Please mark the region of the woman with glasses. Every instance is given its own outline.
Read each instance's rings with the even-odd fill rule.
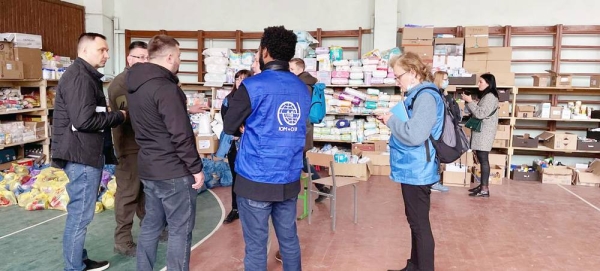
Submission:
[[[409,52],[391,60],[390,65],[393,69],[396,77],[396,83],[405,94],[406,98],[404,102],[400,102],[387,113],[377,117],[390,128],[392,135],[389,142],[390,150],[391,179],[395,182],[400,183],[406,216],[411,230],[411,255],[404,270],[434,271],[434,253],[435,245],[429,218],[431,186],[440,180],[439,167],[436,157],[436,151],[429,139],[430,135],[436,140],[441,136],[443,124],[444,110],[444,101],[440,94],[438,89],[432,82],[432,75],[431,70],[421,59],[417,54]]]

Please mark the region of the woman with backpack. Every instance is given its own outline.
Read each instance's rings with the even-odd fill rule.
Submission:
[[[443,71],[436,71],[434,74],[434,83],[438,88],[444,95],[449,105],[456,103],[454,99],[452,94],[449,94],[446,90],[449,84],[449,80],[447,72]],[[439,182],[438,182],[433,185],[432,185],[431,189],[434,191],[444,192],[448,192],[449,188],[443,185]],[[457,112],[453,112],[453,114],[457,114],[456,113],[460,114],[460,110]]]
[[[431,186],[440,180],[438,160],[436,158],[436,151],[430,139],[430,135],[435,141],[441,137],[445,113],[444,100],[438,89],[432,82],[432,74],[430,69],[417,54],[409,52],[391,60],[390,65],[394,71],[397,85],[406,96],[405,101],[398,104],[389,112],[377,117],[390,128],[392,135],[389,142],[390,150],[391,179],[401,184],[402,193],[406,216],[411,229],[411,236],[412,244],[411,255],[404,270],[413,270],[430,271],[434,270],[434,256],[435,244],[429,218]]]
[[[469,196],[476,197],[489,197],[489,183],[490,173],[489,154],[491,150],[497,129],[498,123],[498,114],[497,110],[499,105],[498,94],[496,87],[496,83],[494,75],[488,73],[481,75],[478,84],[478,95],[479,101],[475,102],[470,95],[461,94],[462,98],[466,103],[466,106],[472,114],[470,118],[475,118],[475,122],[480,122],[480,125],[476,125],[477,129],[472,128],[471,137],[471,149],[476,152],[476,156],[480,166],[481,177],[480,178],[480,185],[474,188],[469,190]],[[469,126],[467,122],[466,126]]]

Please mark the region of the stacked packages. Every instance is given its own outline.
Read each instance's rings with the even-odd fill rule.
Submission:
[[[205,82],[224,83],[234,83],[234,76],[237,71],[245,69],[249,71],[254,60],[254,53],[250,52],[239,53],[235,53],[226,48],[211,48],[204,50],[202,54],[206,57],[204,61],[207,73],[204,78]]]

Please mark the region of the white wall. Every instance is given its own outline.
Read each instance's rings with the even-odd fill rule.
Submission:
[[[600,18],[595,11],[600,9],[600,1],[578,0],[567,1],[563,0],[481,0],[477,1],[461,0],[448,1],[442,0],[423,0],[417,1],[399,0],[399,25],[410,24],[432,24],[439,27],[445,26],[472,25],[502,25],[523,26],[564,24],[569,25],[585,25],[600,24]]]
[[[182,0],[166,2],[161,0],[117,0],[115,4],[115,15],[121,19],[121,25],[123,29],[133,29],[137,30],[148,29],[189,30],[231,30],[258,31],[268,26],[277,25],[284,25],[289,29],[315,29],[319,27],[328,30],[356,29],[360,27],[367,28],[371,26],[371,17],[373,13],[373,0],[318,0],[290,1],[257,0],[251,1],[227,0]]]

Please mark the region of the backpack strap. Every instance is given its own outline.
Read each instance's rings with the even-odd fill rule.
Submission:
[[[440,91],[441,90],[431,87],[426,87],[421,89],[412,97],[411,102],[407,109],[412,111],[414,103],[416,99],[422,91],[426,89],[433,90],[440,95],[440,96],[443,100],[443,96]],[[434,140],[433,136],[430,134],[428,139],[426,139],[424,143],[425,145],[426,156],[427,158],[427,162],[431,162],[429,142],[433,142]]]

